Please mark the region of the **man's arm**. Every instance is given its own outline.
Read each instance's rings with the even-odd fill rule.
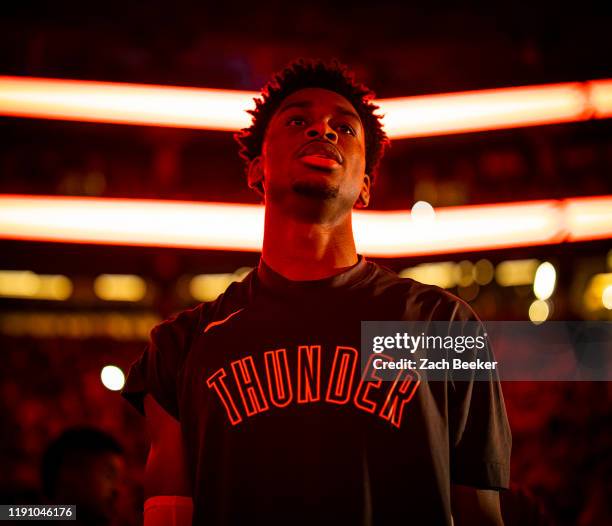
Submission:
[[[178,526],[191,526],[192,512],[191,490],[182,443],[181,431],[179,422],[162,408],[151,395],[147,394],[144,401],[147,426],[150,439],[150,449],[146,464],[144,487],[145,503],[144,526],[160,526],[164,524],[174,524]]]
[[[451,484],[451,503],[454,526],[478,525],[481,526],[503,526],[503,522],[498,491],[479,489],[467,486]]]

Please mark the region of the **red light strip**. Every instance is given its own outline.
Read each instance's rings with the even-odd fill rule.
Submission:
[[[171,247],[259,252],[263,236],[264,208],[258,205],[149,200],[85,198],[46,196],[0,195],[0,239],[30,240],[52,242]],[[390,257],[467,252],[608,238],[612,237],[612,196],[441,208],[436,210],[435,220],[412,218],[409,211],[378,212],[374,211],[355,211],[353,217],[356,242],[360,253],[373,256]]]
[[[245,111],[253,106],[254,92],[86,81],[0,76],[0,115],[20,117],[205,129],[233,131],[249,125],[250,117]],[[378,99],[388,136],[396,139],[578,121],[612,116],[612,79],[595,81],[508,88],[391,99]]]
[[[244,110],[252,105],[252,99],[257,93],[239,91],[144,85],[120,83],[0,76],[0,113],[6,116],[127,124],[210,129],[231,131],[247,125],[248,117]]]
[[[385,113],[385,129],[393,139],[449,134],[578,121],[589,119],[593,113],[589,102],[587,85],[579,83],[485,90],[462,93],[456,93],[380,100],[381,112]]]

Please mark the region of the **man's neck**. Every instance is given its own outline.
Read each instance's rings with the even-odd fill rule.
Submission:
[[[338,274],[356,264],[358,260],[352,229],[351,214],[347,215],[345,219],[335,224],[303,223],[292,217],[274,217],[273,213],[267,210],[264,231],[264,239],[262,251],[262,259],[272,269],[288,279],[297,281],[322,279]]]

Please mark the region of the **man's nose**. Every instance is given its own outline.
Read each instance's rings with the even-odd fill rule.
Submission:
[[[315,123],[306,130],[306,134],[310,139],[314,139],[318,137],[323,137],[329,141],[335,144],[338,139],[338,135],[333,128],[331,128],[327,122],[319,122]]]

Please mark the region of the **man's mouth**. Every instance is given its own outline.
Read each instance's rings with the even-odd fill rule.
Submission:
[[[343,163],[343,159],[339,151],[332,145],[328,143],[318,142],[313,142],[306,145],[299,153],[299,158],[305,163],[314,167],[331,169],[336,168]]]

